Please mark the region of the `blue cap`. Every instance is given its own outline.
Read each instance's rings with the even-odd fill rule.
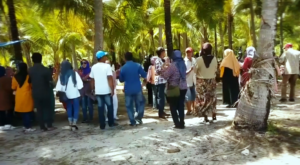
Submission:
[[[108,53],[104,51],[98,51],[96,54],[96,58],[99,59],[107,55]]]

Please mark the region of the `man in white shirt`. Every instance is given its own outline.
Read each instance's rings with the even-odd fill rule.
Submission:
[[[195,75],[194,68],[196,61],[194,57],[193,59],[193,52],[192,48],[188,47],[186,50],[185,64],[187,69],[186,74],[186,78],[188,89],[186,95],[186,101],[187,111],[186,115],[191,115],[191,114],[194,109],[194,104],[196,96],[195,85],[196,81],[195,80]]]
[[[110,65],[105,63],[108,58],[107,57],[107,52],[103,51],[99,51],[96,53],[96,57],[98,61],[98,63],[92,66],[90,76],[92,79],[91,84],[92,90],[94,90],[98,104],[98,112],[100,125],[100,129],[105,129],[106,121],[104,113],[105,113],[105,104],[107,107],[108,126],[112,127],[117,125],[114,121],[113,102],[112,98],[114,94],[114,87],[115,89],[112,70]]]
[[[287,83],[291,84],[290,85],[289,101],[294,102],[295,100],[295,91],[296,81],[298,77],[299,73],[299,65],[300,55],[300,51],[295,50],[292,48],[292,44],[288,43],[290,44],[286,44],[284,48],[286,50],[285,51],[281,56],[279,59],[279,62],[284,64],[284,70],[282,82],[281,97],[280,101],[283,102],[287,101],[286,97]]]

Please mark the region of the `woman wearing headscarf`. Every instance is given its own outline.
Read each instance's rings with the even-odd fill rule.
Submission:
[[[83,82],[83,88],[79,91],[81,91],[81,103],[83,116],[83,120],[82,123],[88,123],[92,121],[93,119],[93,103],[91,91],[91,85],[89,75],[91,71],[90,65],[88,61],[87,60],[81,60],[80,75]],[[87,115],[87,111],[89,112],[89,116]]]
[[[196,80],[196,103],[195,110],[194,114],[201,117],[202,116],[204,117],[203,124],[210,124],[210,122],[208,118],[208,114],[211,113],[212,115],[212,121],[216,123],[216,106],[217,102],[216,91],[216,74],[218,66],[217,59],[212,54],[212,47],[210,43],[206,43],[202,45],[202,48],[201,53],[199,58],[197,58],[195,66]]]
[[[60,73],[56,87],[56,91],[60,91],[65,93],[68,100],[66,101],[67,107],[68,119],[70,127],[71,130],[75,129],[78,130],[77,123],[78,118],[79,114],[79,108],[80,94],[79,90],[83,88],[83,83],[78,73],[74,71],[70,62],[65,60],[61,64],[61,68]]]
[[[230,49],[226,49],[224,52],[224,58],[221,63],[220,68],[220,77],[222,78],[223,92],[223,102],[224,104],[228,104],[227,108],[234,107],[235,104],[238,99],[239,91],[239,84],[238,79],[240,71],[240,65],[234,54],[234,52]]]
[[[24,124],[25,129],[25,133],[27,133],[35,131],[31,126],[32,117],[32,113],[34,108],[34,104],[32,96],[32,87],[30,82],[29,84],[29,78],[27,64],[23,63],[19,63],[21,64],[18,64],[18,71],[14,76],[12,80],[12,88],[15,92],[15,112],[18,112],[22,114],[23,126]]]
[[[158,102],[157,98],[158,92],[155,85],[155,74],[156,76],[155,69],[155,62],[158,57],[159,56],[153,56],[152,58],[151,56],[150,62],[151,64],[148,69],[147,76],[147,82],[151,84],[152,91],[153,109],[158,109]]]
[[[175,50],[173,54],[172,60],[173,60],[171,64],[167,65],[163,65],[162,74],[161,73],[162,78],[166,79],[168,84],[167,93],[167,95],[169,102],[171,113],[175,127],[173,128],[183,129],[185,128],[184,115],[184,109],[185,95],[187,90],[186,73],[186,66],[182,57],[182,55],[180,51],[179,50]]]
[[[246,57],[242,66],[243,74],[242,73],[241,86],[243,87],[245,86],[247,82],[250,78],[249,69],[251,68],[252,64],[252,60],[254,56],[256,51],[254,47],[251,46],[246,49],[246,51],[247,57]]]
[[[14,100],[13,93],[13,92],[11,88],[12,81],[11,77],[7,76],[5,76],[6,71],[4,67],[0,66],[0,130],[9,130],[14,128],[12,125],[13,109],[14,103],[13,98]]]

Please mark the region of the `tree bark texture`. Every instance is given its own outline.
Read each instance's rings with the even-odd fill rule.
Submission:
[[[165,31],[167,47],[167,53],[170,58],[172,58],[173,54],[173,49],[172,36],[171,19],[171,9],[170,0],[164,0],[164,4],[165,20]]]
[[[95,33],[94,46],[93,63],[96,63],[97,61],[96,57],[95,56],[97,52],[98,51],[103,50],[103,17],[103,4],[102,0],[94,0],[94,4],[95,20],[94,19],[95,26]]]
[[[72,56],[73,68],[74,70],[78,70],[78,64],[76,56],[76,48],[75,44],[72,44],[71,46],[72,52]]]
[[[163,47],[163,39],[162,41],[163,35],[163,25],[159,25],[159,47]]]
[[[246,128],[256,130],[267,130],[267,121],[269,116],[270,108],[270,102],[273,95],[273,91],[275,82],[275,75],[273,54],[273,50],[274,44],[273,40],[275,36],[276,17],[277,9],[277,0],[264,0],[262,8],[262,24],[260,30],[259,47],[258,45],[257,54],[254,59],[252,67],[250,70],[251,78],[241,92],[241,95],[233,123],[234,128]]]
[[[253,0],[250,0],[250,6],[251,20],[251,33],[253,45],[256,49],[257,47],[256,35],[255,28],[255,15],[253,7]]]
[[[19,40],[19,34],[17,24],[14,5],[14,0],[8,0],[6,1],[8,8],[9,13],[10,27],[12,40],[15,41]],[[21,43],[17,43],[13,45],[14,49],[14,56],[16,61],[23,61],[22,54],[22,52]]]
[[[227,19],[228,23],[228,48],[231,49],[232,49],[232,29],[233,17],[231,13],[228,13]]]
[[[283,41],[284,43],[283,29],[283,13],[281,13],[280,18],[280,55],[282,55],[284,51],[283,49],[284,45]]]
[[[187,45],[187,33],[183,33],[182,35],[183,41],[183,51],[182,51],[183,53],[188,46]]]
[[[219,25],[220,41],[221,47],[221,52],[224,52],[224,35],[222,27],[222,22],[220,22]],[[222,58],[223,60],[223,55]]]

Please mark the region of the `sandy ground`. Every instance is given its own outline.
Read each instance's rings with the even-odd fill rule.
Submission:
[[[235,109],[227,109],[222,103],[221,87],[219,85],[218,90],[218,122],[210,125],[199,125],[200,119],[196,117],[188,116],[186,119],[186,129],[182,130],[173,129],[172,119],[164,120],[157,118],[157,111],[153,110],[148,106],[145,112],[144,124],[137,127],[129,127],[124,104],[124,98],[120,90],[119,97],[120,103],[119,114],[120,120],[118,121],[120,126],[104,130],[100,130],[97,124],[97,117],[94,124],[79,124],[79,131],[73,132],[62,128],[68,125],[66,113],[61,109],[61,105],[57,103],[57,112],[55,120],[55,126],[59,128],[52,132],[43,133],[39,132],[32,134],[23,134],[21,125],[16,129],[12,131],[0,132],[0,165],[70,165],[90,165],[94,164],[117,165],[144,165],[148,164],[167,165],[218,165],[245,164],[250,165],[254,164],[291,165],[296,165],[300,164],[300,102],[299,95],[296,103],[279,104],[278,99],[274,101],[269,121],[270,125],[268,132],[264,133],[260,133],[243,130],[243,131],[232,130],[230,126],[235,113]],[[241,154],[245,149],[249,151],[248,155]],[[177,153],[167,153],[173,150],[177,150]],[[95,107],[95,116],[97,116]]]

